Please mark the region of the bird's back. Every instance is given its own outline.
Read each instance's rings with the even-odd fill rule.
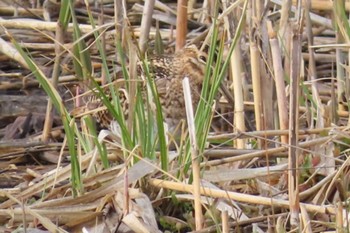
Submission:
[[[163,117],[168,125],[169,131],[171,131],[178,125],[181,120],[186,118],[184,97],[182,86],[182,80],[186,77],[188,77],[190,81],[194,109],[196,107],[200,99],[200,94],[204,77],[205,63],[203,58],[205,54],[201,53],[197,48],[193,47],[185,48],[171,55],[155,56],[149,59],[149,67],[151,78],[154,78],[157,89],[158,95],[162,108]],[[110,113],[105,109],[94,114],[94,116],[99,123],[104,127],[108,127],[112,118]],[[128,100],[127,91],[123,90],[120,95],[123,111],[128,112]],[[101,100],[95,97],[94,101],[87,103],[88,109],[96,108],[104,105]],[[140,75],[145,77],[145,73],[139,67]],[[144,92],[147,85],[143,85],[142,92]]]

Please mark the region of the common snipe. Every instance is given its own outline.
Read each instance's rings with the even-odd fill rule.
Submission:
[[[206,58],[206,54],[201,52],[194,46],[183,48],[183,49],[171,55],[156,56],[149,59],[149,68],[151,72],[151,77],[154,79],[162,109],[163,117],[168,126],[169,131],[172,132],[177,127],[181,120],[186,119],[185,103],[183,91],[182,82],[185,77],[189,78],[192,96],[192,101],[194,109],[195,109],[200,99],[200,95],[204,76]],[[94,114],[95,119],[100,123],[102,127],[109,127],[112,119],[110,114],[105,109]],[[128,98],[127,93],[123,90],[119,90],[119,95],[121,98],[123,111],[128,112]],[[87,103],[88,110],[91,110],[103,106],[101,100],[95,98],[94,100]],[[140,68],[140,76],[144,75]]]

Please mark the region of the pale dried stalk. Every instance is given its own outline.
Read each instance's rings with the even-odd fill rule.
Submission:
[[[29,29],[43,30],[54,31],[56,30],[57,24],[56,22],[52,22],[36,21],[21,19],[10,20],[6,20],[0,17],[0,26],[2,26],[6,28]],[[79,27],[82,32],[85,33],[91,32],[94,28],[90,25],[83,24],[79,24]],[[73,31],[73,25],[71,22],[67,27],[67,31]],[[112,26],[115,24],[111,23],[109,23],[103,26],[104,27]]]
[[[262,59],[259,60],[261,87],[260,86],[261,96],[260,94],[262,104],[261,105],[261,116],[260,114],[261,129],[264,130],[275,129],[275,121],[274,123],[275,115],[273,93],[271,90],[273,90],[274,86],[273,80],[270,74],[270,68],[272,65],[270,61],[266,59],[268,51],[269,46],[268,41],[266,25],[264,22],[256,26],[258,32],[255,32],[263,37],[254,35],[250,35],[251,41],[253,37],[256,44],[259,45],[258,50],[263,55],[259,55]],[[256,9],[253,11],[255,15],[251,17],[254,19],[262,16],[257,15],[260,7],[256,6]],[[262,147],[266,147],[269,145],[263,144]]]
[[[236,46],[230,58],[230,66],[229,71],[232,73],[229,75],[232,80],[232,84],[234,92],[234,127],[236,131],[241,132],[246,132],[245,125],[244,110],[243,91],[241,63],[242,58],[240,52],[240,47]],[[230,10],[235,9],[228,6],[226,2],[223,2],[224,12],[227,12],[227,16],[223,18],[224,22],[225,30],[227,31],[228,39],[229,40],[233,39],[233,28],[231,28],[230,22],[233,17],[233,13],[229,14]],[[236,147],[241,149],[245,148],[245,140],[237,139],[236,142]]]
[[[187,27],[187,11],[188,1],[186,0],[178,0],[177,10],[176,29],[177,29],[176,36],[176,51],[177,51],[184,47],[186,43]]]
[[[231,76],[233,80],[234,97],[235,103],[234,109],[235,115],[234,113],[235,126],[236,130],[240,132],[244,132],[246,131],[245,126],[244,109],[243,94],[243,90],[241,65],[242,58],[240,52],[240,47],[238,46],[237,45],[234,49],[232,56],[230,59],[231,72]],[[237,149],[241,149],[245,148],[245,140],[243,139],[237,139]]]
[[[232,11],[236,9],[236,8],[241,6],[239,5],[244,1],[246,0],[239,0],[237,1],[236,1],[232,3],[230,3],[230,5],[226,7],[225,8],[223,12],[219,15],[218,20],[219,21],[225,18],[231,13],[233,13]],[[224,0],[223,3],[223,4],[227,4]]]
[[[128,40],[129,50],[129,76],[130,74],[129,80],[131,81],[129,84],[129,96],[133,96],[133,97],[137,95],[136,90],[137,92],[137,82],[138,78],[137,73],[137,49],[135,45],[131,42],[133,40]],[[127,127],[130,133],[132,130],[134,119],[134,114],[129,114],[127,121]],[[135,110],[136,98],[129,98],[129,112],[134,112]]]
[[[140,221],[140,218],[136,217],[134,213],[132,213],[125,215],[122,219],[122,220],[133,232],[142,233],[149,233],[151,232],[145,225],[143,221]],[[152,230],[157,230],[155,229],[154,229]]]
[[[307,233],[311,233],[313,232],[311,227],[311,223],[309,213],[308,215],[307,211],[303,205],[300,206],[301,214],[302,226],[304,227],[300,228],[303,230],[301,231]]]
[[[317,119],[316,124],[316,128],[321,128],[325,127],[324,122],[324,118],[323,120],[322,113],[324,112],[324,108],[318,91],[317,84],[317,75],[316,66],[313,49],[312,46],[314,45],[312,31],[312,25],[310,15],[310,2],[308,2],[305,6],[306,31],[307,38],[308,40],[308,44],[310,48],[309,51],[309,76],[308,80],[311,80],[312,96],[314,101],[317,105],[316,113]],[[310,123],[310,128],[314,127],[313,121],[314,117],[314,108],[311,107],[311,119],[309,119]],[[319,146],[318,148],[315,148],[315,151],[320,150]]]
[[[323,194],[324,187],[325,187],[330,184],[329,183],[334,177],[336,174],[336,172],[332,172],[334,173],[328,175],[323,179],[319,182],[308,189],[300,193],[299,198],[300,196],[300,200],[304,200],[308,198],[310,198],[311,194],[314,197],[316,192],[320,192],[320,190]]]
[[[336,229],[339,229],[339,233],[344,233],[344,231],[342,230],[344,226],[344,213],[343,204],[340,202],[339,201],[336,205],[337,207],[336,212],[337,210],[336,219]],[[348,214],[346,210],[345,214]]]
[[[226,211],[222,211],[221,215],[222,219],[222,233],[229,233],[229,223],[228,212]]]
[[[263,113],[262,112],[262,101],[261,97],[262,95],[261,91],[260,62],[260,57],[258,49],[256,43],[255,43],[251,41],[250,44],[250,54],[251,62],[252,82],[253,86],[254,106],[254,111],[256,123],[256,130],[258,131],[262,130],[262,124],[261,117]],[[260,139],[259,142],[260,148],[262,144],[261,140]]]
[[[285,91],[284,73],[281,59],[282,55],[275,32],[274,32],[270,21],[267,25],[268,25],[269,34],[272,58],[274,73],[276,88],[278,108],[279,119],[280,129],[284,130],[288,129],[288,103]],[[282,134],[281,139],[281,143],[288,144],[288,136]]]
[[[21,8],[17,8],[17,12],[19,16],[23,17],[24,16],[28,16],[39,15],[37,16],[43,15],[43,9],[30,9],[30,13],[27,9]],[[10,15],[8,14],[14,15],[16,10],[14,7],[1,6],[0,9],[0,15]]]
[[[71,174],[71,166],[69,165],[64,167],[57,172],[51,175],[48,175],[45,177],[40,181],[30,186],[24,190],[18,195],[16,197],[21,199],[25,199],[34,195],[37,193],[42,192],[48,187],[54,186],[56,182],[58,183],[64,180],[66,180],[70,178]],[[85,169],[88,165],[90,158],[91,160],[92,153],[85,155],[87,156],[82,159],[82,169]],[[4,209],[8,208],[12,205],[14,204],[13,200],[8,200],[0,204],[0,209]]]
[[[55,23],[57,24],[56,28],[55,39],[55,55],[56,53],[55,59],[51,81],[54,88],[57,88],[58,81],[61,69],[60,70],[61,62],[61,58],[63,49],[61,45],[64,44],[64,32],[62,27],[59,23]],[[42,136],[42,140],[45,142],[49,140],[51,130],[52,128],[54,111],[53,113],[53,104],[51,99],[49,99],[47,105],[45,121]]]
[[[283,39],[281,40],[285,41],[284,37],[289,35],[286,35],[286,30],[289,18],[289,14],[291,6],[291,0],[285,0],[287,1],[283,1],[281,8],[281,17],[279,27],[279,36]]]
[[[335,61],[336,57],[334,54],[314,54],[315,60],[318,62],[327,63],[325,62],[330,63]],[[307,53],[303,53],[302,56],[303,56],[303,60],[307,61],[311,58],[309,58],[309,54]]]
[[[343,66],[345,59],[346,61],[346,56],[341,48],[336,48],[336,65],[337,91],[338,109],[342,111],[346,110],[344,106],[342,104],[342,98],[345,93],[345,88],[346,90],[345,83],[345,79],[346,75],[345,72],[346,72]],[[337,30],[335,31],[336,37],[336,42],[339,44],[344,43],[344,39],[342,35],[341,30]],[[337,23],[339,29],[340,26],[341,28],[341,23]]]
[[[325,198],[328,198],[330,194],[330,193],[334,191],[334,186],[335,188],[338,179],[341,179],[341,176],[347,172],[345,171],[350,163],[350,157],[348,157],[342,164],[340,168],[339,168],[335,171],[336,173],[333,178],[329,185],[328,186],[326,191],[325,194],[323,194]],[[344,139],[344,136],[343,137]]]
[[[339,110],[335,112],[339,115],[337,116],[344,117],[349,117],[349,112],[347,111]],[[306,108],[301,106],[300,108],[300,112],[303,112],[301,113],[308,111]]]
[[[314,24],[324,26],[328,28],[329,29],[333,30],[333,27],[332,20],[329,19],[318,15],[314,13],[311,13],[310,15],[311,19]],[[285,3],[283,0],[270,0],[270,2],[275,4],[281,6]],[[295,13],[296,11],[296,7],[292,6],[292,7],[288,9]]]
[[[221,164],[236,162],[242,160],[248,160],[269,155],[286,151],[288,149],[286,144],[286,146],[282,146],[280,147],[257,151],[250,153],[242,155],[234,156],[235,157],[222,158],[217,160],[213,160],[201,163],[201,166],[208,166],[208,167],[212,166],[223,165]],[[339,135],[331,135],[333,136],[329,136],[299,143],[298,148],[301,149],[306,148],[319,144],[324,143],[330,140],[335,140],[343,138],[345,136]]]
[[[52,221],[43,213],[40,214],[39,211],[37,211],[25,206],[22,207],[24,207],[23,211],[28,214],[32,216],[40,222],[45,228],[51,232],[66,233],[68,233],[69,232],[65,230],[60,227],[59,227]]]
[[[153,11],[155,3],[155,0],[146,0],[145,2],[141,24],[141,32],[139,41],[139,45],[141,52],[142,53],[144,53],[146,51],[147,45],[148,40],[151,26]]]
[[[4,54],[9,58],[17,62],[23,67],[27,69],[29,69],[29,68],[26,62],[19,52],[18,52],[16,48],[15,48],[9,43],[1,38],[0,39],[0,52]],[[5,32],[11,39],[12,37],[6,29]]]
[[[169,12],[175,15],[176,15],[176,11],[171,8],[170,6],[165,3],[163,3],[158,0],[155,1],[155,6],[156,8],[165,12]]]
[[[289,201],[291,214],[290,222],[291,226],[298,228],[299,226],[299,167],[298,162],[299,154],[299,150],[297,149],[299,146],[298,136],[299,122],[299,96],[300,92],[299,87],[300,80],[301,54],[301,38],[299,30],[299,25],[296,21],[292,26],[293,29],[291,43],[291,58],[290,81],[291,79],[290,88],[290,105],[289,112],[290,110],[289,121],[289,146],[289,155],[288,186]]]
[[[201,230],[203,227],[204,219],[203,219],[201,199],[200,188],[201,187],[200,180],[200,164],[199,160],[197,143],[195,126],[193,109],[191,96],[190,85],[188,77],[183,79],[183,86],[185,102],[186,109],[187,121],[191,146],[192,169],[193,175],[193,191],[195,207],[195,218],[196,230]]]
[[[271,198],[252,195],[235,192],[229,191],[224,190],[201,187],[199,192],[203,195],[214,198],[224,198],[231,199],[237,201],[251,204],[271,206],[277,207],[288,208],[290,207],[288,200],[275,199]],[[149,184],[154,186],[158,188],[163,188],[178,191],[192,193],[193,191],[193,186],[187,184],[169,181],[158,179],[150,179]],[[333,214],[333,216],[336,212],[335,208],[331,205],[325,205],[321,206],[301,203],[305,208],[309,212],[316,213]]]
[[[312,10],[321,11],[333,11],[334,8],[333,3],[332,1],[316,0],[309,0],[311,4],[311,8]],[[350,2],[345,2],[345,10],[348,11],[350,10]],[[307,3],[304,1],[302,1],[302,6],[305,6]],[[293,5],[296,5],[297,0],[293,0]]]
[[[207,18],[210,14],[210,10],[208,6],[209,6],[208,0],[204,0],[202,4],[202,9],[206,9],[203,11],[202,10],[198,18],[198,22],[204,23]]]
[[[267,130],[265,131],[257,131],[245,132],[244,134],[240,133],[232,133],[209,136],[208,135],[208,140],[228,140],[233,139],[238,137],[247,138],[258,137],[256,138],[268,136],[266,137],[276,136],[287,135],[289,134],[289,130]],[[347,127],[344,126],[340,126],[342,127],[329,127],[317,129],[300,129],[298,132],[298,136],[303,135],[318,134],[329,133],[330,130],[338,131],[343,130]]]

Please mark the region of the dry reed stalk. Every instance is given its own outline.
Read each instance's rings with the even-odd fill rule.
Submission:
[[[137,73],[137,50],[136,46],[132,43],[130,38],[128,41],[129,50],[128,48],[129,54],[129,80],[130,80],[129,84],[129,88],[128,92],[129,96],[137,96],[137,82],[138,78]],[[127,121],[127,127],[129,132],[133,132],[132,130],[134,119],[134,114],[129,114]],[[134,112],[135,110],[136,102],[136,98],[129,98],[129,112]]]
[[[316,63],[314,57],[314,53],[312,47],[314,43],[313,39],[312,30],[311,26],[312,27],[310,15],[310,4],[305,4],[306,32],[309,48],[310,46],[309,53],[309,67],[308,78],[311,82],[311,86],[313,101],[317,104],[316,115],[317,119],[316,124],[316,128],[321,128],[325,127],[324,122],[324,118],[323,120],[322,116],[325,111],[319,94],[316,79],[317,81]],[[310,109],[311,113],[311,119],[308,119],[310,123],[310,128],[314,128],[313,119],[313,109],[315,109],[311,107]]]
[[[347,63],[347,59],[346,54],[342,49],[337,47],[336,50],[336,62],[337,94],[338,109],[343,111],[346,110],[342,103],[343,96],[346,96],[347,87],[346,86],[346,78],[348,74],[347,75],[348,72],[344,68],[343,64]],[[347,33],[344,31],[348,30],[344,28],[344,25],[340,16],[341,14],[341,9],[339,9],[343,7],[344,2],[340,1],[336,1],[335,3],[334,1],[334,13],[336,26],[335,28],[336,40],[337,44],[349,43],[349,38]],[[349,120],[348,123],[350,122]]]
[[[259,53],[260,61],[259,59],[260,65],[260,81],[261,85],[260,89],[261,93],[260,98],[261,96],[261,113],[260,118],[261,126],[261,130],[269,130],[275,128],[275,112],[273,91],[271,91],[274,87],[273,80],[270,74],[271,74],[270,67],[272,67],[272,63],[268,59],[270,55],[268,40],[268,36],[267,32],[266,23],[259,23],[255,25],[256,29],[255,35],[251,35],[251,37],[254,36],[256,45],[258,45]],[[264,148],[270,147],[264,142],[262,146]],[[260,18],[261,16],[255,16]]]
[[[345,233],[344,229],[343,231],[344,223],[344,213],[343,204],[339,202],[336,204],[337,206],[336,212],[337,210],[336,218],[335,223],[336,221],[336,228],[338,231],[338,233]],[[347,224],[348,226],[348,223]]]
[[[336,174],[336,172],[331,173],[333,174],[328,174],[323,180],[317,183],[317,184],[302,192],[300,192],[300,200],[306,200],[307,198],[314,197],[317,192],[321,190],[321,192],[325,191],[323,190],[325,186],[329,185],[329,183],[333,178]]]
[[[103,33],[103,29],[101,28],[99,31],[100,36],[101,34],[101,46],[103,51],[106,52],[106,35],[107,34]],[[100,13],[100,14],[98,18],[98,25],[103,25],[105,21],[104,12],[103,6],[102,8],[101,6]],[[101,84],[103,85],[107,84],[107,75],[105,69],[101,69]],[[76,105],[79,106],[81,105]],[[78,99],[80,99],[79,97]]]
[[[336,60],[336,55],[332,54],[314,54],[315,60],[315,61],[320,62],[332,62]],[[309,56],[308,53],[303,53],[302,56],[303,56],[303,60],[307,61],[309,60]]]
[[[188,0],[178,0],[177,7],[176,30],[177,28],[176,35],[176,50],[179,50],[184,47],[186,43],[187,29],[187,14]]]
[[[240,133],[232,133],[222,134],[218,135],[208,136],[208,140],[232,140],[238,137],[247,138],[252,138],[256,137],[257,138],[267,136],[267,137],[276,136],[288,135],[289,134],[289,130],[268,130],[264,131],[255,131]],[[330,130],[338,131],[346,129],[346,126],[341,126],[339,127],[329,127],[314,129],[299,129],[298,134],[300,136],[302,135],[319,134],[329,133]]]
[[[34,195],[37,193],[41,192],[47,188],[53,186],[57,183],[61,182],[61,181],[69,179],[71,175],[71,166],[69,165],[59,170],[59,172],[54,175],[50,175],[44,178],[44,179],[37,183],[28,187],[27,189],[20,193],[17,197],[21,199],[25,199]],[[4,209],[8,208],[15,203],[11,199],[0,204],[0,209]],[[87,168],[90,158],[91,160],[92,153],[82,159],[82,169],[83,169]]]
[[[55,31],[56,29],[57,24],[56,22],[52,22],[36,21],[21,19],[11,20],[2,19],[0,16],[0,26],[2,26],[6,28],[13,29],[17,28],[18,29],[27,29],[42,30]],[[91,33],[93,29],[91,25],[83,24],[79,24],[79,26],[80,30],[84,33]],[[67,27],[67,31],[72,32],[73,28],[73,24],[69,23]],[[108,23],[103,26],[105,28],[110,27],[115,25],[112,23]]]
[[[279,37],[280,37],[282,41],[286,41],[286,37],[289,36],[287,32],[289,17],[291,7],[292,3],[292,1],[290,0],[285,0],[287,1],[283,1],[283,2],[281,5],[281,18],[279,24]]]
[[[288,169],[288,190],[290,209],[291,213],[290,222],[291,226],[298,228],[299,226],[299,165],[298,163],[300,154],[299,151],[299,141],[298,137],[299,121],[299,108],[300,80],[301,58],[301,49],[300,22],[296,21],[298,22],[291,23],[291,28],[293,28],[291,38],[291,51],[290,80],[290,105],[289,112],[290,110],[289,121],[289,150],[288,161],[289,165]]]
[[[349,112],[344,110],[338,110],[337,113],[338,116],[343,117],[349,117]],[[305,107],[300,106],[299,112],[300,111],[302,113],[306,112],[309,110]]]
[[[345,71],[343,66],[345,59],[345,55],[343,51],[339,48],[337,48],[336,51],[336,71],[337,77],[336,75],[337,81],[337,91],[338,109],[342,111],[346,111],[345,107],[341,104],[342,102],[343,95],[345,94]],[[336,33],[337,42],[340,43],[342,42],[342,39],[340,39],[341,35],[340,36],[337,30]]]
[[[335,187],[338,179],[340,179],[342,175],[348,173],[344,170],[346,170],[350,162],[350,158],[348,157],[342,164],[340,168],[339,168],[335,171],[335,175],[333,176],[332,180],[328,186],[326,192],[321,195],[325,198],[329,197],[330,193],[334,191],[333,187]]]
[[[228,76],[232,79],[232,83],[234,98],[234,130],[241,132],[246,132],[245,123],[244,110],[243,91],[241,62],[242,60],[240,47],[236,46],[230,58],[230,62],[229,69],[230,75]],[[224,2],[223,4],[224,8],[224,12],[226,16],[222,19],[224,19],[224,26],[227,33],[228,39],[229,41],[235,37],[233,35],[234,31],[231,24],[229,23],[233,21],[233,14],[231,11],[236,8],[231,7],[229,8]],[[245,148],[245,140],[238,139],[235,143],[236,143],[236,147],[240,149]],[[232,4],[236,7],[238,5]]]
[[[23,67],[27,69],[29,69],[28,65],[20,54],[11,44],[4,40],[5,39],[0,38],[0,49],[1,53],[5,54],[7,57],[17,62]],[[7,30],[5,30],[5,34],[11,38],[13,38],[12,37]]]
[[[300,205],[301,215],[301,221],[302,219],[301,224],[302,222],[301,226],[303,227],[300,228],[302,232],[308,233],[312,233],[313,232],[312,229],[311,224],[310,217],[307,211],[303,205]]]
[[[224,190],[209,188],[205,187],[201,187],[200,191],[202,195],[214,198],[224,198],[231,199],[236,201],[241,202],[252,204],[286,208],[290,208],[289,202],[288,200],[284,200],[272,198],[263,197]],[[150,179],[149,184],[158,188],[163,188],[178,191],[192,193],[193,191],[193,186],[187,184],[169,181],[158,179]],[[329,214],[336,215],[336,209],[331,205],[325,205],[321,206],[310,204],[300,203],[300,205],[303,205],[306,210],[311,213],[318,213]]]
[[[333,21],[325,17],[323,17],[314,13],[310,13],[310,16],[313,23],[317,25],[323,26],[329,29],[333,30],[332,22]],[[282,6],[285,2],[286,1],[278,0],[271,0],[270,3],[272,3],[278,6]],[[288,9],[292,11],[290,12],[297,13],[297,8],[293,6],[292,6]],[[287,24],[286,26],[288,26]]]
[[[229,14],[230,14],[234,13],[232,11],[236,9],[238,7],[239,7],[242,2],[246,0],[239,0],[229,4],[229,5],[228,7],[227,2],[223,1],[224,7],[225,7],[223,11],[218,17],[218,21],[222,21],[220,20],[227,18]]]
[[[189,135],[191,146],[192,171],[193,177],[193,190],[194,200],[195,220],[196,230],[200,230],[203,228],[204,218],[203,220],[202,207],[200,190],[201,184],[200,173],[200,163],[198,153],[198,148],[197,144],[194,117],[192,102],[190,84],[187,76],[183,81],[183,86],[185,103],[186,107],[187,122],[189,131]]]
[[[172,39],[172,35],[177,33],[177,30],[170,30],[162,29],[164,30],[160,30],[159,32],[163,40],[164,39]],[[133,33],[136,37],[140,37],[142,33],[141,32],[139,28],[135,28],[133,31]],[[149,34],[149,38],[152,39],[154,39],[156,36],[156,31],[152,29]]]
[[[228,212],[226,211],[222,211],[221,214],[222,231],[222,233],[229,233],[229,223]]]
[[[168,12],[173,14],[176,15],[176,10],[175,10],[167,5],[166,3],[163,3],[159,1],[156,1],[155,3],[155,7],[165,12]]]
[[[275,32],[273,30],[271,22],[269,20],[268,24],[268,28],[269,34],[272,59],[273,65],[277,97],[278,109],[280,129],[284,130],[288,129],[289,122],[288,121],[288,103],[285,91],[284,73],[281,60],[282,56],[281,52]],[[284,134],[281,138],[281,142],[287,144],[288,142],[288,137]]]
[[[311,3],[311,8],[312,10],[321,11],[330,11],[334,10],[334,7],[332,1],[322,0],[310,0],[312,1],[307,1]],[[345,4],[344,6],[346,11],[350,11],[350,2],[345,2]],[[302,6],[309,4],[304,1],[302,1]],[[297,0],[293,0],[293,5],[296,5]]]
[[[64,44],[64,30],[61,24],[57,23],[55,35],[55,52],[56,56],[55,57],[51,81],[54,88],[57,88],[59,77],[61,70],[60,68],[63,49],[62,45]],[[46,116],[43,130],[42,135],[42,140],[46,142],[47,141],[49,140],[50,134],[52,128],[54,113],[53,104],[51,99],[49,98],[48,100],[46,112]]]
[[[255,1],[255,5],[250,6],[251,10],[247,12],[248,16],[247,19],[251,29],[249,32],[249,40],[250,58],[252,74],[253,93],[254,103],[255,129],[258,131],[262,130],[263,128],[261,116],[263,115],[262,102],[261,83],[260,70],[261,60],[259,50],[254,37],[253,30],[257,25],[252,19],[261,13],[261,3]],[[262,149],[263,141],[258,139],[258,147]]]
[[[38,16],[43,15],[43,10],[41,9],[33,9],[33,8],[29,10],[27,9],[21,8],[17,8],[17,12],[18,16]],[[12,7],[1,6],[0,9],[0,15],[14,15],[16,10],[14,9],[16,8]]]
[[[200,14],[198,18],[198,22],[205,23],[205,22],[208,17],[208,16],[212,15],[210,14],[210,10],[208,6],[209,2],[208,4],[208,0],[204,0],[202,3],[201,8],[205,10],[202,10],[200,13]]]
[[[150,31],[152,20],[153,11],[155,3],[155,0],[146,0],[145,3],[143,10],[143,14],[141,23],[140,32],[141,32],[139,42],[139,46],[142,54],[143,53],[146,51]]]
[[[279,147],[273,148],[268,149],[245,154],[243,155],[239,155],[232,157],[226,157],[221,159],[208,161],[206,162],[201,163],[201,166],[205,166],[207,167],[221,165],[226,163],[230,163],[235,162],[242,160],[248,160],[269,155],[272,155],[276,153],[280,153],[286,151],[290,146],[288,145],[287,145]],[[301,142],[299,143],[298,148],[304,150],[309,147],[324,143],[330,140],[335,140],[339,139],[343,137],[342,135],[330,135],[332,136],[328,136],[321,138],[317,138],[309,141]],[[234,152],[233,155],[235,155]]]
[[[254,110],[256,125],[256,130],[258,131],[262,130],[262,126],[261,117],[263,113],[262,112],[261,86],[260,59],[259,52],[256,44],[252,41],[250,41],[250,50],[251,66],[253,90],[254,102]],[[260,149],[263,144],[261,140],[260,139],[259,142],[259,147]]]

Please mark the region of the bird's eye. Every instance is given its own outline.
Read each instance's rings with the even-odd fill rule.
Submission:
[[[203,61],[205,64],[207,60],[206,56],[202,55],[200,55],[199,58],[199,60]]]

